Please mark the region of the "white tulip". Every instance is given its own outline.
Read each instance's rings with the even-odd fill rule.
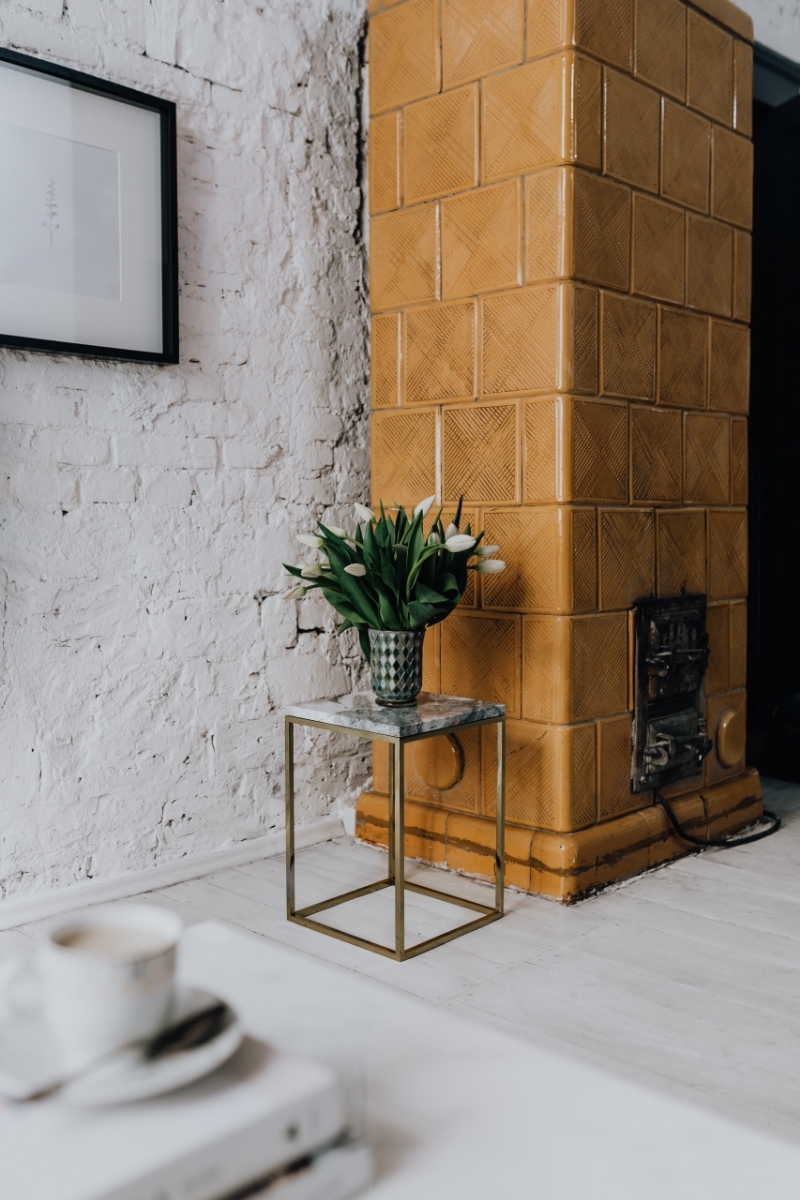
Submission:
[[[281,594],[281,599],[286,600],[291,600],[302,599],[306,593],[306,588],[301,585],[294,585]]]
[[[311,534],[301,534],[297,536],[297,540],[304,545],[314,549],[319,549],[324,545],[324,541],[319,535]]]
[[[415,506],[414,511],[414,516],[422,514],[423,518],[428,514],[435,500],[435,495],[432,495]]]
[[[372,510],[360,504],[356,503],[354,506],[356,514],[362,521],[370,522],[376,520],[375,515]]]
[[[346,530],[340,527],[327,526],[328,530],[333,534],[343,539],[348,537]]]
[[[483,559],[474,565],[474,569],[477,574],[486,575],[494,574],[502,572],[505,568],[506,564],[502,561],[497,559]]]
[[[318,564],[305,564],[301,570],[301,576],[304,578],[314,579],[319,578],[322,572],[322,567]]]
[[[475,552],[476,556],[483,558],[487,558],[496,553],[501,548],[497,545],[486,545],[478,547]]]
[[[469,550],[476,544],[476,539],[466,534],[457,534],[446,539],[445,544],[446,549],[452,552],[461,552]]]
[[[459,533],[458,527],[453,523],[451,522],[447,528],[445,532],[445,540],[455,536]]]
[[[436,545],[440,543],[440,538],[437,532],[434,529],[429,535],[427,540],[429,545]]]
[[[365,565],[360,563],[353,563],[344,567],[344,572],[356,577],[364,577],[367,573],[367,569]]]

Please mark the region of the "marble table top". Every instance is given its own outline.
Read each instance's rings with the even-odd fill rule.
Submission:
[[[480,700],[421,692],[414,704],[398,708],[379,706],[370,691],[290,706],[285,711],[287,716],[329,724],[367,733],[374,733],[403,738],[411,737],[436,730],[444,730],[482,720],[496,719],[505,715],[505,705]]]

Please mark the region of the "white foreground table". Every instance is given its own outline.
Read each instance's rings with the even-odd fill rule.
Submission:
[[[250,1034],[279,1046],[317,1056],[345,1069],[354,1095],[363,1092],[368,1123],[377,1154],[377,1178],[370,1200],[484,1200],[488,1197],[590,1196],[597,1200],[795,1200],[800,1193],[800,1148],[724,1118],[425,1004],[392,988],[260,938],[209,922],[187,930],[181,967],[186,980],[222,995],[236,1005]]]

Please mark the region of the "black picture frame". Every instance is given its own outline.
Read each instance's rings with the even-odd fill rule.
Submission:
[[[113,347],[6,334],[0,325],[0,347],[64,355],[159,364],[179,364],[177,160],[176,104],[171,101],[88,75],[79,71],[0,47],[0,70],[4,63],[31,72],[36,72],[72,87],[127,105],[133,105],[156,112],[160,120],[160,167],[162,348],[160,352]]]

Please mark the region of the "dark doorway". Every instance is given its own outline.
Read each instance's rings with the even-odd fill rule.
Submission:
[[[800,342],[800,67],[757,46],[755,75],[752,360],[749,442],[750,480],[749,516],[750,536],[750,586],[748,632],[748,760],[766,774],[800,781],[800,636],[793,626],[800,602],[798,514],[795,504],[800,495],[800,381],[793,359]]]

